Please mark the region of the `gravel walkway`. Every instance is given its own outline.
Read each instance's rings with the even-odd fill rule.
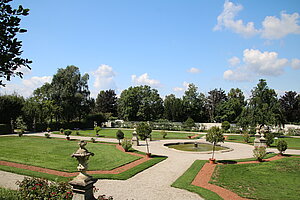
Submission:
[[[150,146],[150,152],[153,154],[169,156],[167,159],[125,181],[119,180],[100,180],[94,185],[100,190],[94,195],[96,196],[102,194],[109,196],[113,196],[115,200],[184,200],[197,200],[203,199],[196,194],[169,186],[188,169],[194,161],[198,159],[203,160],[207,160],[211,155],[207,153],[187,152],[182,152],[167,148],[162,144],[176,142],[191,142],[191,140],[165,140],[161,141],[153,141],[149,142]],[[223,153],[216,153],[215,156],[216,160],[247,158],[252,157],[253,146],[244,144],[237,143],[225,142],[224,145],[225,146],[235,150]],[[16,189],[15,185],[14,185],[17,180],[22,180],[23,176],[0,171],[0,187],[6,187]],[[117,142],[117,139],[101,138],[97,138],[97,141],[113,142]],[[133,147],[140,151],[146,152],[146,147],[143,141],[140,146]],[[71,136],[72,139],[81,139],[90,140],[91,137]],[[300,154],[300,150],[288,150],[286,153]],[[53,137],[65,138],[65,135],[56,135],[52,134]],[[37,134],[29,134],[35,136],[44,136],[44,133],[39,133]],[[205,142],[205,139],[192,140],[194,141],[201,142]],[[277,150],[269,149],[270,151],[277,152]]]

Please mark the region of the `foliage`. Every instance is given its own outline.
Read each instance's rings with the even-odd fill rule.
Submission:
[[[125,138],[125,140],[124,138],[121,144],[122,146],[125,151],[125,153],[126,151],[127,153],[132,146],[132,144],[131,140]]]
[[[256,158],[258,161],[262,161],[262,160],[266,155],[266,148],[262,146],[258,146],[260,147],[255,147],[253,151],[253,155],[255,159]]]
[[[22,115],[22,110],[24,103],[24,98],[15,94],[11,95],[6,95],[0,96],[0,123],[7,124],[11,124],[13,125],[17,118]],[[11,128],[14,129],[14,127]]]
[[[287,134],[287,135],[292,136],[300,136],[300,129],[289,128]]]
[[[94,143],[96,143],[96,140],[93,138],[91,138],[91,142]]]
[[[98,126],[97,125],[94,129],[97,135],[101,130],[102,129]]]
[[[274,141],[274,134],[272,132],[268,132],[266,133],[265,134],[266,144],[269,148],[271,145]]]
[[[250,136],[248,132],[246,130],[243,134],[243,139],[245,143],[249,143],[250,141]]]
[[[24,9],[20,4],[17,9],[13,9],[9,3],[9,2],[13,0],[1,0],[0,3],[0,46],[0,78],[3,78],[10,82],[11,77],[16,75],[22,78],[23,74],[19,69],[23,67],[30,69],[29,64],[33,62],[20,56],[22,53],[21,46],[22,48],[22,42],[17,39],[17,34],[21,34],[27,32],[27,30],[20,27],[21,18],[20,17],[29,15],[29,9]],[[0,81],[0,87],[5,85],[1,79]]]
[[[27,199],[45,199],[52,200],[50,199],[57,200],[71,200],[73,196],[70,185],[67,183],[62,182],[58,183],[52,182],[48,182],[48,180],[39,178],[29,178],[25,177],[20,183],[18,180],[17,185],[19,186],[19,190],[22,198]]]
[[[167,132],[163,130],[162,132],[161,130],[161,134],[163,138],[164,139],[165,139],[167,135]]]
[[[117,116],[117,98],[116,94],[114,90],[109,89],[109,90],[104,91],[100,91],[98,95],[97,96],[95,104],[95,110],[96,112],[107,113],[112,113],[113,116]]]
[[[0,200],[22,200],[22,199],[19,192],[15,190],[12,190],[4,188],[0,188]]]
[[[300,95],[296,93],[298,92],[292,91],[288,91],[282,96],[281,96],[279,100],[282,112],[283,112],[284,117],[287,122],[299,122],[300,120]]]
[[[230,129],[230,123],[227,121],[223,121],[225,122],[222,122],[221,126],[223,130],[227,131],[228,130]]]
[[[159,95],[157,89],[151,89],[150,86],[145,85],[143,86],[130,87],[127,89],[123,90],[118,101],[118,111],[119,117],[126,120],[133,121],[152,121],[161,118],[163,111],[163,100]]]
[[[149,151],[149,147],[148,143],[147,138],[150,138],[151,136],[152,129],[149,124],[142,122],[138,124],[136,128],[136,131],[138,135],[141,140],[145,140],[146,141],[147,153],[151,153]]]
[[[72,133],[73,132],[69,129],[65,130],[64,129],[64,133],[66,136],[70,136]]]
[[[64,133],[64,129],[62,128],[60,128],[60,132],[61,134]]]
[[[222,103],[226,101],[227,101],[227,97],[225,91],[220,88],[219,90],[217,89],[212,90],[208,92],[209,96],[208,94],[207,101],[207,105],[206,105],[208,110],[210,121],[211,122],[215,122],[216,120],[216,116],[220,114],[218,113],[217,112],[217,107]]]
[[[175,98],[177,97],[173,94],[169,94],[171,95],[167,95],[164,100],[164,116],[167,120],[174,121],[183,121],[184,117],[184,109],[183,102],[181,98]]]
[[[48,133],[46,133],[44,134],[46,138],[50,138],[50,134]]]
[[[220,142],[224,142],[225,138],[223,135],[223,134],[219,128],[219,127],[214,126],[212,127],[208,130],[208,132],[206,136],[206,141],[207,141],[213,144],[212,159],[214,158],[214,153],[216,144]]]
[[[116,132],[116,137],[118,140],[120,145],[120,140],[124,138],[124,134],[123,131],[119,130]]]
[[[194,120],[190,117],[185,121],[184,126],[190,130],[194,127],[196,126]]]
[[[277,148],[280,153],[282,154],[288,147],[288,145],[286,141],[284,140],[279,140],[277,144]]]

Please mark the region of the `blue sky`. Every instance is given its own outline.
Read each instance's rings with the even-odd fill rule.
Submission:
[[[200,92],[206,93],[215,88],[222,88],[227,92],[232,88],[240,87],[248,97],[260,78],[266,79],[270,87],[275,89],[280,95],[289,90],[300,92],[300,0],[250,0],[233,0],[229,1],[219,0],[120,0],[91,0],[87,1],[71,0],[53,0],[49,1],[31,0],[14,0],[13,5],[21,4],[25,7],[30,9],[30,15],[22,19],[22,27],[26,28],[28,32],[19,36],[23,43],[23,56],[32,60],[32,71],[24,70],[25,74],[23,79],[15,78],[4,88],[0,88],[0,93],[11,93],[15,91],[20,94],[29,97],[35,88],[39,87],[45,82],[49,82],[58,69],[71,65],[79,67],[82,74],[90,73],[89,87],[94,98],[100,90],[115,89],[118,94],[123,90],[131,86],[147,84],[158,90],[162,97],[172,93],[180,97],[184,92],[188,83],[193,83],[198,87]]]

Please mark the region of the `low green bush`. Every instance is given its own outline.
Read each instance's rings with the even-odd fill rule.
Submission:
[[[121,144],[123,148],[125,151],[126,152],[130,151],[129,150],[132,146],[131,140],[125,138],[125,140],[124,138]]]
[[[288,147],[287,142],[284,140],[279,140],[277,144],[277,148],[281,155]]]
[[[253,151],[253,155],[255,159],[256,158],[258,161],[262,161],[263,159],[266,155],[266,148],[262,146],[258,147],[255,147]]]
[[[22,199],[30,199],[34,200],[37,199],[58,200],[71,200],[73,196],[71,189],[71,187],[68,183],[64,182],[55,183],[53,182],[48,182],[48,180],[39,178],[29,178],[25,177],[23,181],[18,181],[17,184],[19,188],[20,195]]]
[[[223,123],[222,121],[221,128],[226,131],[230,129],[230,123],[228,121],[224,121]]]
[[[119,142],[119,146],[121,144],[120,141],[122,139],[124,139],[124,132],[120,130],[119,129],[116,133],[116,138],[117,138]]]
[[[48,133],[46,133],[44,134],[46,138],[50,138],[50,134]]]
[[[0,200],[22,200],[22,199],[19,192],[14,190],[4,189],[6,188],[0,188]]]
[[[72,133],[72,131],[68,129],[64,131],[64,133],[66,136],[70,136]]]

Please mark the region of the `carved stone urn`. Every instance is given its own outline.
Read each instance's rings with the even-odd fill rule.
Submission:
[[[91,176],[86,173],[86,172],[88,168],[88,161],[90,156],[94,156],[94,153],[88,151],[85,147],[87,143],[87,142],[82,140],[78,143],[79,145],[79,149],[74,153],[71,156],[76,158],[78,162],[78,166],[77,169],[80,173],[71,181],[68,183],[72,186],[73,194],[73,200],[95,200],[95,198],[93,194],[93,185],[97,180],[95,179]]]

